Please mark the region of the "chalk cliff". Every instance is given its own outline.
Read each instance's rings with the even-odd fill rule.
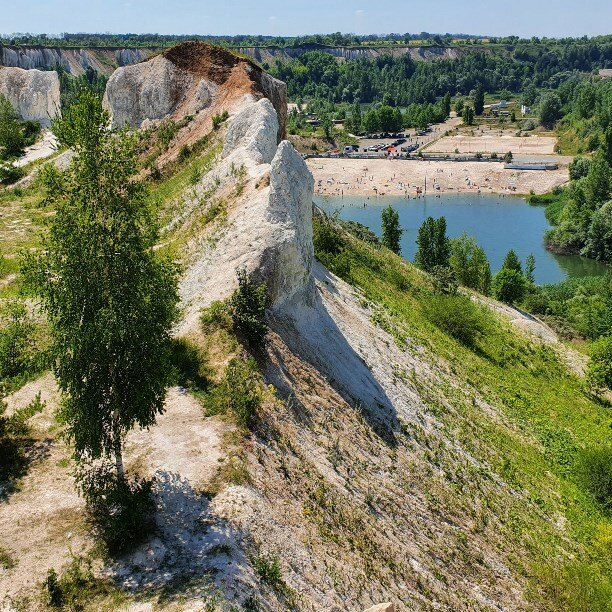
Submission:
[[[104,102],[112,115],[114,126],[140,127],[144,121],[157,121],[168,117],[177,120],[192,114],[199,121],[206,121],[209,126],[213,114],[226,110],[231,113],[242,104],[242,96],[250,96],[254,101],[266,97],[271,101],[279,117],[279,138],[284,137],[286,114],[286,86],[263,72],[259,67],[249,60],[237,56],[226,50],[203,43],[189,42],[177,46],[141,63],[117,69],[109,79]]]
[[[0,45],[0,66],[17,67],[24,69],[37,69],[49,71],[60,65],[68,72],[76,76],[84,73],[89,67],[102,74],[109,76],[118,67],[137,63],[149,58],[156,51],[152,49],[132,48],[80,48]]]
[[[0,94],[8,98],[20,117],[25,120],[37,120],[45,127],[49,126],[52,119],[56,116],[60,109],[60,88],[58,75],[55,71],[26,70],[19,68],[0,68]]]

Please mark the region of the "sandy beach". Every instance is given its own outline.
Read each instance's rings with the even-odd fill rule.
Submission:
[[[556,170],[539,171],[531,170],[506,170],[499,162],[466,162],[376,159],[369,160],[357,159],[333,159],[311,158],[306,161],[315,179],[315,195],[404,195],[415,196],[421,193],[499,193],[523,195],[531,193],[542,194],[566,183],[569,179],[568,168],[562,165]]]

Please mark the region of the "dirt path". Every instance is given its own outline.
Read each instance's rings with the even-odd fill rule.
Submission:
[[[176,387],[169,390],[164,413],[149,430],[134,430],[127,436],[125,455],[129,469],[154,479],[154,493],[157,506],[155,536],[127,558],[100,570],[142,600],[155,596],[163,589],[169,590],[174,581],[198,576],[198,590],[189,596],[186,589],[182,594],[196,604],[201,604],[213,590],[222,590],[231,597],[239,597],[244,590],[256,588],[256,580],[243,551],[242,536],[226,519],[226,508],[217,508],[203,493],[225,458],[224,435],[231,428],[217,417],[205,418],[201,403],[183,389]],[[36,438],[36,454],[18,488],[0,504],[0,547],[11,556],[14,566],[8,569],[0,568],[0,609],[10,609],[11,602],[27,602],[27,609],[35,609],[35,596],[50,567],[59,572],[70,562],[71,557],[86,554],[93,545],[85,519],[84,504],[75,487],[70,449],[57,436],[58,429],[53,414],[57,407],[59,396],[52,374],[47,374],[6,398],[9,413],[28,405],[40,391],[45,409],[29,421]]]
[[[42,139],[31,146],[26,148],[24,155],[13,164],[18,167],[24,167],[31,162],[49,157],[56,152],[58,143],[57,139],[50,131],[46,130],[42,133]]]

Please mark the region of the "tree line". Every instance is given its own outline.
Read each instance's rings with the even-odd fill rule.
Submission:
[[[153,33],[143,34],[79,33],[64,33],[59,36],[52,36],[47,34],[19,33],[0,37],[0,44],[19,45],[90,47],[167,47],[189,40],[201,40],[229,46],[265,46],[292,47],[310,45],[341,46],[347,47],[364,46],[386,46],[416,43],[434,46],[452,46],[469,44],[487,47],[496,45],[530,47],[535,45],[546,47],[580,47],[586,54],[593,55],[593,45],[609,42],[612,37],[606,36],[582,37],[578,38],[566,37],[557,39],[544,37],[521,38],[517,36],[496,37],[490,36],[484,37],[461,33],[432,33],[428,32],[412,33],[369,34],[364,35],[336,32],[327,34],[316,34],[297,36],[243,35],[225,36],[196,34],[182,35],[170,35]]]
[[[384,55],[374,59],[362,58],[339,62],[331,55],[319,50],[309,52],[287,62],[277,60],[270,70],[273,75],[287,83],[289,96],[294,99],[322,98],[335,102],[352,102],[356,97],[361,103],[381,102],[396,106],[407,106],[413,103],[433,103],[447,92],[454,96],[467,95],[479,85],[488,91],[532,92],[532,98],[539,88],[556,89],[574,74],[592,71],[612,64],[612,41],[596,43],[589,52],[581,51],[581,47],[566,46],[524,45],[512,49],[476,50],[463,51],[457,59],[442,59],[430,62],[413,60],[409,55],[398,57]],[[526,99],[528,105],[536,101]]]
[[[417,247],[414,264],[429,275],[437,294],[456,296],[458,286],[463,286],[511,305],[519,305],[538,315],[548,317],[561,335],[568,338],[581,337],[592,341],[591,358],[587,372],[587,381],[591,389],[597,393],[612,388],[612,272],[602,277],[569,280],[556,285],[538,286],[535,282],[536,259],[530,254],[523,263],[513,249],[508,252],[499,271],[493,277],[487,255],[472,236],[465,234],[453,240],[448,237],[445,217],[438,218],[428,217],[419,229],[416,241]],[[382,212],[382,245],[396,254],[401,255],[401,237],[403,233],[397,211],[389,205]],[[471,323],[468,316],[460,317],[460,329],[454,329],[453,333],[465,338]],[[440,321],[445,326],[449,321]],[[573,330],[573,335],[568,333],[568,329]]]
[[[559,126],[560,130],[574,129],[583,132],[587,147],[593,154],[588,157],[577,157],[570,166],[571,185],[555,195],[553,204],[547,210],[547,216],[555,228],[546,235],[547,244],[555,251],[576,253],[605,262],[612,262],[612,83],[608,80],[596,81],[584,80],[566,84],[553,101],[555,109],[565,114]],[[540,113],[551,111],[547,104]],[[539,198],[532,198],[533,203],[538,203]],[[551,121],[559,116],[554,115]]]

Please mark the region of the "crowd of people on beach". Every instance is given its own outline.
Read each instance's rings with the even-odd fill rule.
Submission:
[[[489,178],[485,177],[482,183],[477,182],[470,176],[468,168],[462,168],[463,180],[451,171],[439,167],[432,171],[431,179],[426,174],[421,184],[412,183],[396,173],[382,181],[366,167],[362,167],[359,175],[355,177],[343,176],[337,179],[332,177],[318,180],[315,187],[315,194],[323,196],[331,196],[358,195],[370,192],[374,196],[395,195],[402,195],[408,198],[412,197],[419,198],[432,193],[437,197],[446,192],[469,193],[481,193],[485,190],[491,192],[493,187]],[[516,185],[511,181],[503,190],[508,193],[516,193]],[[342,171],[346,173],[346,167],[342,166]],[[459,186],[455,187],[449,183],[457,184]]]

